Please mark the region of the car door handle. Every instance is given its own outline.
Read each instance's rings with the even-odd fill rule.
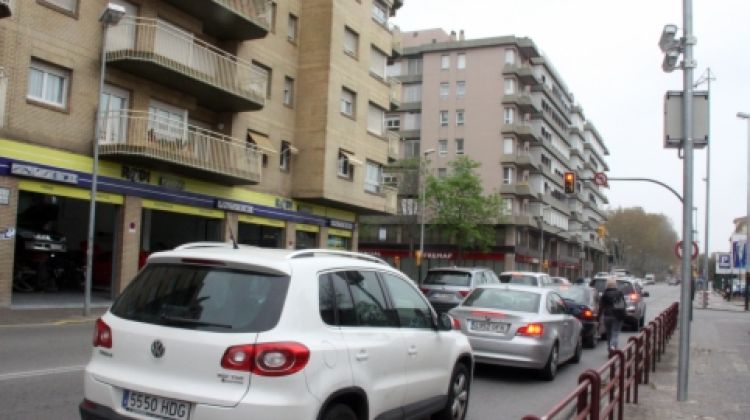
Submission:
[[[408,350],[408,355],[410,356],[414,356],[418,354],[418,351],[416,346],[410,346]]]
[[[355,357],[356,360],[359,361],[365,361],[369,359],[369,355],[367,351],[365,350],[361,350]]]

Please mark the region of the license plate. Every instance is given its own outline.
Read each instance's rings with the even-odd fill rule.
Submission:
[[[187,402],[156,396],[134,391],[124,390],[122,402],[122,407],[128,411],[164,419],[187,420],[189,417],[191,404]]]
[[[442,299],[444,300],[453,298],[454,296],[453,294],[443,293],[433,293],[431,296],[431,298],[436,299]]]
[[[483,321],[471,321],[471,329],[474,331],[484,332],[501,333],[505,333],[508,331],[509,325],[508,323],[503,323]]]

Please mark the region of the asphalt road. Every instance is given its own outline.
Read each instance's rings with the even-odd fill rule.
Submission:
[[[78,419],[77,406],[83,396],[82,373],[90,354],[92,323],[50,326],[34,326],[0,327],[0,419],[29,420],[53,419],[57,420]],[[467,420],[520,419],[527,414],[542,415],[576,386],[579,373],[589,368],[597,368],[606,362],[606,346],[601,341],[595,349],[585,349],[583,358],[579,364],[567,364],[561,367],[555,380],[548,382],[538,379],[534,373],[521,370],[477,365]],[[650,319],[678,299],[679,288],[664,285],[648,286],[651,295],[648,299],[647,316]],[[621,337],[621,343],[625,343],[632,332],[625,332]]]

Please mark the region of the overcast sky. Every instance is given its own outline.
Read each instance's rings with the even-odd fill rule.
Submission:
[[[663,95],[668,90],[682,90],[682,72],[664,73],[661,69],[663,55],[657,45],[663,26],[669,22],[683,29],[682,0],[406,0],[392,21],[404,31],[434,28],[457,31],[464,29],[467,39],[512,35],[530,37],[553,64],[583,109],[587,119],[595,125],[609,148],[609,177],[649,177],[664,181],[682,194],[682,160],[678,159],[676,150],[663,148]],[[694,0],[693,5],[693,30],[698,42],[693,54],[698,63],[694,81],[710,66],[717,79],[711,84],[711,177],[710,252],[728,251],[733,219],[746,213],[748,125],[736,117],[738,110],[750,113],[750,0]],[[648,212],[668,215],[679,237],[682,231],[682,207],[678,200],[666,190],[654,184],[612,181],[608,194],[611,208],[641,206]],[[697,228],[701,253],[704,248],[706,151],[695,152],[695,207],[699,208]]]

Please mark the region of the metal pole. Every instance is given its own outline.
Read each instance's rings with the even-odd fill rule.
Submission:
[[[419,179],[418,177],[420,192],[420,239],[419,246],[420,256],[422,256],[424,249],[424,241],[425,207],[426,196],[425,192],[424,177],[423,161],[425,158],[424,156],[420,156],[419,167]]]
[[[705,180],[706,184],[705,210],[704,255],[703,277],[704,283],[704,292],[708,290],[708,275],[709,253],[709,234],[710,212],[710,145],[712,141],[710,134],[710,106],[709,106],[707,122],[708,126],[709,140],[706,146],[706,176]],[[706,73],[707,93],[708,91],[709,101],[711,100],[711,82],[713,78],[710,67],[708,67]],[[704,309],[707,305],[707,299],[704,295],[703,304]]]
[[[693,27],[692,0],[683,0],[683,42],[684,46],[683,65],[683,113],[682,117],[684,150],[683,157],[683,194],[682,271],[681,294],[679,317],[680,338],[679,349],[677,401],[683,401],[687,400],[688,387],[689,352],[690,336],[690,315],[691,311],[687,309],[691,304],[691,283],[692,271],[691,267],[692,239],[693,177],[694,173],[693,138],[692,128],[693,118],[693,70],[696,64],[693,60],[693,47],[695,43],[693,36]]]
[[[543,214],[544,210],[542,210],[542,215],[540,218],[540,270],[538,271],[543,272],[544,270],[544,223]]]
[[[99,154],[98,139],[100,130],[102,105],[101,99],[103,92],[106,67],[106,59],[105,55],[108,30],[108,24],[103,23],[101,53],[100,76],[98,94],[98,102],[95,119],[95,127],[93,139],[93,162],[90,192],[90,201],[88,231],[86,257],[86,265],[84,295],[84,304],[83,315],[87,317],[90,313],[91,299],[93,264],[93,255],[95,235],[96,199],[97,192],[98,172]]]
[[[748,127],[747,131],[748,143],[747,178],[746,215],[745,230],[746,228],[745,255],[745,311],[748,311],[749,301],[749,294],[748,286],[750,286],[750,207],[750,119],[747,120]]]

